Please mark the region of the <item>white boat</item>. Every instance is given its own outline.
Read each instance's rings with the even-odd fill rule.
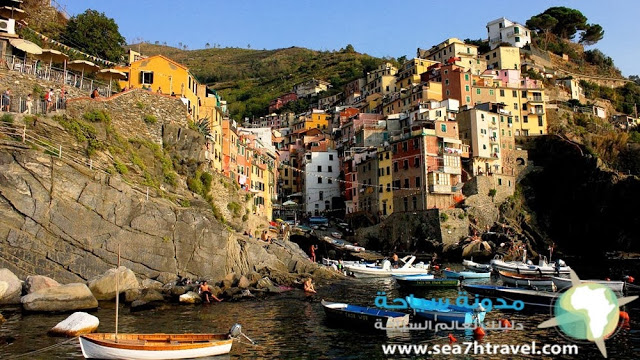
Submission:
[[[593,280],[581,280],[581,283],[595,283],[606,286],[615,292],[619,293],[623,293],[625,288],[625,281]],[[561,290],[569,288],[572,286],[571,279],[565,278],[556,277],[552,277],[551,280],[556,286],[558,290]]]
[[[384,260],[381,266],[377,266],[373,267],[369,266],[345,266],[346,270],[351,273],[356,277],[388,277],[394,275],[405,275],[428,274],[429,265],[421,262],[414,266],[413,263],[417,257],[410,255],[400,259],[401,267],[393,268],[389,260]]]
[[[88,359],[147,359],[151,360],[197,358],[228,354],[231,349],[233,340],[229,334],[118,334],[116,338],[114,333],[96,333],[79,336],[79,340],[83,356]]]
[[[462,265],[467,269],[472,271],[481,273],[486,272],[490,272],[491,270],[491,265],[489,264],[483,264],[477,263],[472,260],[462,260]]]
[[[418,274],[414,275],[392,275],[394,279],[405,280],[417,280],[434,279],[434,275],[432,274]]]
[[[561,259],[556,262],[547,263],[546,257],[542,257],[538,265],[534,265],[530,262],[515,261],[505,262],[497,255],[490,263],[494,271],[503,271],[527,275],[569,275],[571,268],[564,263]],[[526,261],[526,257],[522,258]]]
[[[338,232],[332,232],[331,235],[336,238],[339,239],[343,238],[342,237],[342,234]]]
[[[375,263],[370,263],[359,261],[348,261],[342,260],[342,266],[375,266]],[[336,265],[336,266],[340,265],[340,260],[336,260],[327,258],[322,258],[322,264],[326,266]]]

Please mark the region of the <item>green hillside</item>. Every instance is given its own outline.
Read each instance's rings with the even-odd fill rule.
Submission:
[[[239,119],[266,114],[269,102],[284,93],[289,92],[294,84],[313,78],[330,81],[333,86],[329,93],[340,91],[345,83],[359,77],[376,67],[385,60],[345,50],[335,52],[317,51],[295,47],[271,50],[258,50],[235,48],[218,48],[194,50],[183,50],[167,46],[147,44],[137,44],[129,46],[136,51],[140,51],[145,55],[161,54],[188,66],[200,82],[207,84],[218,90],[229,103],[229,108],[232,118]]]

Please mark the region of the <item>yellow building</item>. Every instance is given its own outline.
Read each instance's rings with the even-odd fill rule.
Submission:
[[[383,216],[387,216],[393,214],[393,192],[392,188],[393,180],[392,168],[393,156],[390,147],[382,148],[378,148],[378,165],[379,177],[378,182],[379,186],[383,188],[382,192],[379,193],[379,213]]]
[[[206,86],[198,86],[198,95],[201,104],[199,112],[201,118],[205,118],[209,121],[210,135],[208,149],[210,153],[211,166],[215,171],[220,172],[222,171],[222,122],[224,115],[225,115],[221,106],[221,100],[217,92],[207,89]]]
[[[126,67],[115,68],[128,74],[128,79],[120,81],[121,88],[145,88],[155,92],[167,95],[173,95],[181,97],[186,104],[190,115],[195,119],[200,119],[200,104],[197,94],[201,86],[190,72],[188,68],[181,64],[161,55],[157,55],[146,58],[140,59],[131,63]]]
[[[402,66],[401,70],[397,73],[396,78],[396,86],[395,84],[396,91],[401,91],[399,90],[403,88],[407,89],[410,88],[412,84],[419,84],[421,81],[421,77],[420,75],[426,72],[428,67],[438,62],[434,61],[425,59],[415,58],[405,62]]]
[[[486,65],[494,69],[520,69],[520,49],[517,47],[505,46],[501,46],[485,54]]]
[[[426,59],[436,62],[455,65],[464,68],[465,71],[471,71],[472,74],[480,74],[485,70],[487,64],[484,59],[478,58],[478,47],[474,45],[465,43],[461,40],[457,38],[450,38],[429,49],[422,49],[418,48],[417,53],[419,58]]]

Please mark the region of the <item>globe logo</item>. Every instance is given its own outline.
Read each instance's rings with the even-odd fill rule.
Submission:
[[[619,307],[624,305],[638,298],[637,296],[617,298],[614,292],[607,286],[596,283],[582,282],[572,269],[571,276],[572,287],[560,295],[553,308],[554,317],[540,324],[537,328],[544,328],[556,326],[565,334],[572,338],[594,342],[605,358],[608,357],[604,340],[614,333],[619,321]]]

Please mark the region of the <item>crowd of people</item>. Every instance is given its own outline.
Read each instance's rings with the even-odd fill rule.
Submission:
[[[0,102],[2,111],[7,112],[17,112],[25,114],[34,114],[39,111],[42,113],[48,113],[56,111],[61,108],[65,108],[68,93],[63,85],[60,90],[57,92],[52,88],[42,93],[40,97],[37,97],[32,93],[27,94],[26,98],[18,97],[18,101],[16,102],[11,89],[7,88],[2,94]],[[33,107],[37,101],[41,101],[40,106]]]

